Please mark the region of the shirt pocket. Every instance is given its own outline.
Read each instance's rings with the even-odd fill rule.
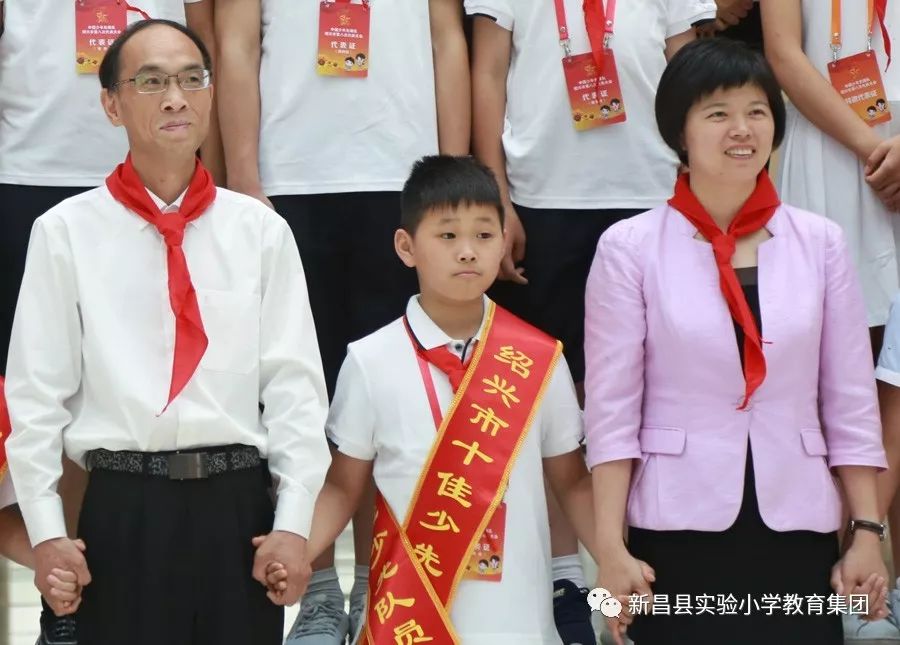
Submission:
[[[202,368],[210,371],[248,374],[259,366],[259,338],[260,298],[259,294],[241,292],[198,289],[197,294],[202,319],[208,340],[208,346],[200,364]]]

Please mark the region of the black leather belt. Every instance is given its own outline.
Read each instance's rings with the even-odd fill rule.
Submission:
[[[176,480],[187,480],[204,479],[231,471],[237,471],[259,467],[263,461],[256,447],[242,445],[225,446],[169,452],[153,452],[113,451],[98,449],[89,452],[87,458],[87,467],[89,471],[102,470],[135,474],[142,474]]]

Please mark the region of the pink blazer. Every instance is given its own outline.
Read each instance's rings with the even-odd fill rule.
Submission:
[[[674,208],[660,207],[611,226],[599,242],[587,285],[585,337],[586,371],[585,423],[589,466],[622,459],[635,459],[626,514],[630,525],[655,530],[724,530],[733,523],[741,506],[748,436],[752,447],[759,505],[764,522],[774,530],[836,531],[841,523],[841,499],[829,466],[860,465],[885,468],[871,349],[860,287],[839,226],[821,217],[783,204],[766,226],[773,237],[758,248],[758,281],[767,375],[746,411],[736,410],[745,387],[732,319],[722,294],[711,245],[695,238],[696,229]]]

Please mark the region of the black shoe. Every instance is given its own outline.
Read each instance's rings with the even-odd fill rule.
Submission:
[[[559,580],[554,582],[553,603],[555,624],[559,635],[565,645],[597,645],[596,637],[591,622],[591,611],[587,601],[588,588],[579,588],[570,580]]]
[[[77,645],[76,634],[76,622],[75,617],[71,615],[60,617],[55,616],[51,610],[44,608],[40,618],[41,633],[36,645]]]

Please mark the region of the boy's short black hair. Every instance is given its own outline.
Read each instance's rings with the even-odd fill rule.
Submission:
[[[121,51],[125,44],[136,34],[150,27],[158,25],[165,25],[178,31],[190,38],[200,51],[204,68],[212,72],[212,64],[211,57],[207,48],[197,34],[185,26],[177,22],[164,19],[150,19],[133,23],[119,36],[107,50],[99,68],[98,75],[102,88],[109,90],[119,81]]]
[[[436,209],[455,209],[462,205],[484,205],[496,209],[502,229],[504,222],[504,210],[497,182],[492,172],[485,166],[470,156],[433,155],[424,157],[415,163],[403,189],[401,200],[401,227],[412,236],[427,213]]]
[[[881,104],[886,104],[886,103],[885,99],[881,98],[878,98],[876,101],[876,105]]]
[[[495,561],[500,562],[500,560],[499,556],[495,555],[492,555],[490,559],[492,562]]]
[[[694,41],[681,48],[670,61],[661,78],[656,95],[655,110],[658,129],[667,145],[676,152],[683,164],[688,165],[687,155],[681,141],[688,112],[694,104],[717,90],[736,88],[749,84],[756,85],[766,94],[774,123],[773,149],[778,147],[784,137],[786,114],[780,87],[770,66],[762,55],[741,42],[726,38],[711,38]]]

